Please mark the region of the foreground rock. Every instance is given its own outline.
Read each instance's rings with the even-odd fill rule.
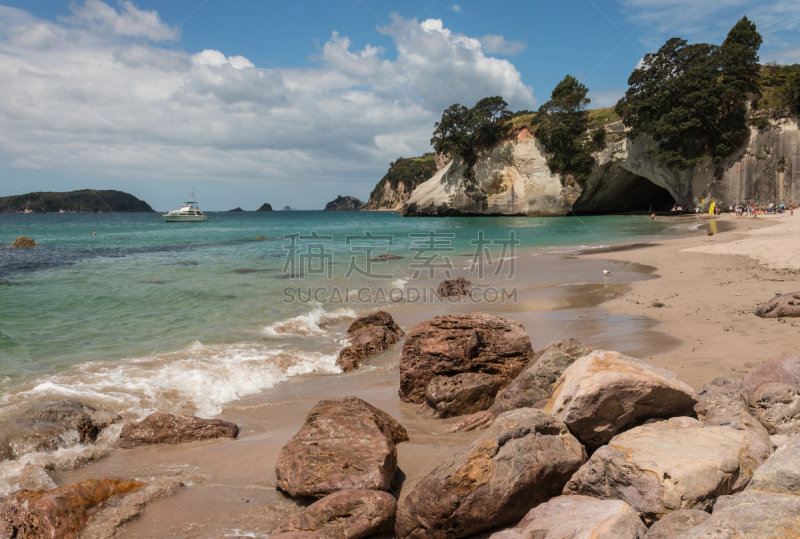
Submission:
[[[497,377],[502,387],[508,384],[522,369],[533,356],[533,350],[530,341],[521,324],[505,318],[478,312],[468,315],[443,315],[418,325],[409,334],[404,345],[400,365],[400,398],[406,402],[422,403],[425,398],[425,390],[432,377],[439,374],[449,376],[467,372],[492,374]]]
[[[443,298],[463,296],[468,294],[471,282],[465,280],[464,277],[459,277],[455,279],[444,280],[438,287],[437,294]]]
[[[361,539],[380,533],[388,534],[392,532],[397,505],[395,498],[389,493],[373,490],[343,490],[329,495],[314,503],[295,516],[282,523],[270,534],[270,538],[295,539]]]
[[[684,509],[708,510],[712,507],[717,496],[738,492],[746,486],[756,467],[768,457],[770,448],[754,431],[736,430],[729,427],[703,427],[699,421],[689,418],[674,418],[641,426],[616,436],[609,444],[598,449],[565,486],[563,494],[580,494],[599,498],[624,500],[637,510],[646,522],[652,522],[673,511]]]
[[[467,450],[446,459],[418,483],[401,503],[397,513],[396,534],[399,538],[447,537],[462,538],[497,527],[515,523],[532,508],[559,494],[561,488],[586,459],[586,454],[582,446],[569,432],[565,424],[544,411],[532,409],[520,409],[503,414],[497,418],[490,428],[483,432]]]
[[[125,424],[120,433],[117,446],[121,448],[129,448],[146,445],[163,444],[177,444],[225,437],[230,438],[237,438],[239,431],[238,425],[217,419],[205,419],[189,416],[176,416],[166,413],[156,412],[139,421]]]
[[[727,378],[717,378],[699,389],[696,393],[699,402],[694,406],[698,419],[706,426],[729,426],[738,430],[750,429],[758,434],[770,445],[769,434],[763,425],[751,414],[746,393],[742,386]]]
[[[641,539],[645,537],[647,529],[636,512],[625,502],[614,500],[603,500],[582,496],[559,496],[531,510],[516,527],[493,534],[489,539]]]
[[[649,529],[645,539],[678,539],[683,533],[688,531],[703,523],[711,517],[708,512],[690,509],[686,509],[670,513],[654,524]]]
[[[680,539],[794,539],[800,536],[800,496],[766,493],[755,491],[747,491],[731,496],[723,496],[718,499],[711,518],[681,535]]]
[[[583,345],[575,339],[571,338],[556,341],[543,350],[539,351],[521,373],[516,377],[496,400],[489,410],[496,416],[506,411],[519,408],[535,406],[542,401],[547,401],[552,395],[554,385],[567,367],[580,358],[591,353],[592,349]]]
[[[752,490],[800,496],[800,437],[794,437],[790,443],[780,448],[761,465],[756,470],[747,486],[746,490]]]
[[[14,242],[13,247],[32,247],[37,245],[34,240],[25,236],[19,236]]]
[[[8,497],[0,510],[0,534],[9,538],[32,539],[71,539],[76,538],[91,516],[90,510],[116,495],[125,494],[139,490],[145,484],[138,481],[125,479],[90,479],[82,482],[48,491],[38,490],[19,490]]]
[[[796,317],[800,316],[800,291],[788,294],[775,296],[774,298],[763,305],[756,310],[756,316],[763,318]]]
[[[322,497],[337,491],[352,489],[389,490],[394,482],[397,463],[397,452],[395,444],[408,440],[406,430],[388,414],[355,397],[346,397],[319,401],[309,413],[302,428],[281,450],[276,466],[277,488],[295,496],[307,496]]]
[[[749,395],[752,395],[755,389],[762,384],[769,382],[778,382],[787,384],[796,387],[800,387],[800,358],[791,354],[784,354],[763,364],[749,372],[745,377],[742,384]]]
[[[587,447],[592,449],[602,446],[617,434],[649,418],[665,418],[691,415],[696,401],[693,388],[678,380],[673,373],[642,361],[616,352],[598,350],[578,360],[566,369],[554,388],[554,392],[545,409],[566,423],[570,429]]]
[[[770,434],[791,436],[800,433],[800,388],[779,382],[769,382],[756,387],[750,398],[750,402],[759,420]]]
[[[100,410],[72,399],[66,399],[59,401],[46,401],[38,403],[23,413],[0,432],[0,455],[4,459],[17,458],[24,454],[37,451],[54,451],[68,446],[76,434],[79,443],[90,443],[95,442],[99,433],[118,418],[116,414]]]
[[[495,416],[488,411],[481,411],[470,415],[455,423],[441,432],[443,434],[481,430],[487,428],[493,423]]]
[[[358,368],[364,359],[386,349],[406,335],[402,329],[397,325],[389,314],[383,311],[379,311],[356,319],[347,330],[349,344],[340,353],[336,363],[345,373]]]
[[[425,402],[418,413],[427,417],[436,418],[446,418],[470,414],[485,410],[492,404],[500,387],[500,380],[492,375],[480,373],[463,373],[451,377],[443,376],[433,376],[425,390]]]

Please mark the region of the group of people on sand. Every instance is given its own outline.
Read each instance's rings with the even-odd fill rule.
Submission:
[[[746,215],[752,217],[768,214],[782,214],[788,211],[792,217],[794,208],[793,203],[791,200],[787,209],[784,203],[770,203],[765,209],[760,203],[757,208],[755,204],[737,204],[735,208],[735,214],[738,216]],[[730,211],[734,211],[733,206]]]

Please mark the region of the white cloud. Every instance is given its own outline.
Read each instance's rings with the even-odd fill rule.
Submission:
[[[448,5],[448,9],[454,12],[459,13],[463,10],[459,4],[454,4],[449,6]]]
[[[155,12],[142,12],[126,1],[117,10],[96,0],[89,1],[73,8],[73,16],[54,23],[37,19],[24,11],[0,7],[0,97],[5,105],[0,105],[0,168],[32,171],[42,165],[53,174],[67,165],[78,174],[105,178],[107,188],[115,181],[179,179],[251,181],[260,176],[278,191],[296,192],[296,184],[287,184],[287,178],[351,185],[353,194],[365,196],[395,158],[428,152],[433,125],[446,107],[456,102],[471,106],[482,97],[501,94],[514,109],[533,109],[536,104],[532,89],[522,83],[520,74],[509,61],[487,56],[480,40],[449,31],[440,20],[417,21],[393,15],[391,25],[377,30],[396,38],[397,58],[387,59],[382,48],[368,45],[355,51],[349,39],[334,32],[311,67],[270,69],[258,68],[247,58],[210,49],[187,55],[177,50],[155,47],[162,30],[173,31]],[[328,193],[312,192],[305,195],[317,205],[335,191]],[[0,178],[0,191],[13,192],[19,185]],[[57,157],[48,158],[63,143]]]
[[[518,41],[506,41],[502,35],[488,34],[480,39],[484,51],[491,54],[510,55],[515,55],[525,50],[526,46],[522,43]]]

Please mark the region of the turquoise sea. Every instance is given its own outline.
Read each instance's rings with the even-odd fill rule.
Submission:
[[[116,408],[154,409],[163,396],[177,394],[187,409],[207,414],[219,413],[227,402],[268,388],[288,377],[306,372],[335,372],[335,353],[342,345],[338,337],[326,334],[326,326],[377,306],[369,301],[359,301],[351,291],[363,285],[400,288],[413,281],[414,263],[424,276],[447,256],[456,274],[471,278],[467,268],[480,238],[490,256],[511,258],[512,253],[501,249],[513,230],[518,252],[567,250],[681,234],[687,227],[669,219],[653,220],[646,216],[611,216],[544,218],[503,217],[405,218],[390,212],[351,212],[295,211],[210,213],[207,223],[165,223],[158,214],[0,214],[0,309],[0,380],[5,402],[17,401],[23,395],[43,393],[114,401]],[[338,302],[284,301],[284,289],[299,286],[349,289]],[[384,275],[375,279],[364,276],[367,259],[389,253],[403,258],[371,265],[371,272]],[[13,248],[8,245],[21,234],[36,239],[36,248]],[[290,240],[286,235],[312,236],[315,232],[320,238]],[[548,276],[555,285],[563,276]]]

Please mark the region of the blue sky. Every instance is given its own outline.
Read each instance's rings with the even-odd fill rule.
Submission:
[[[469,106],[485,95],[503,95],[514,109],[535,109],[564,75],[573,74],[590,87],[594,106],[610,106],[623,94],[629,74],[646,52],[654,51],[671,36],[718,44],[738,18],[747,13],[764,35],[761,61],[800,62],[800,3],[787,1],[591,0],[560,2],[403,2],[347,0],[339,2],[191,1],[4,1],[0,11],[0,196],[34,191],[109,188],[127,190],[163,210],[176,205],[193,184],[205,209],[256,208],[266,201],[277,207],[319,208],[339,194],[357,196],[365,200],[392,160],[428,152],[431,129],[444,108],[456,101]]]

